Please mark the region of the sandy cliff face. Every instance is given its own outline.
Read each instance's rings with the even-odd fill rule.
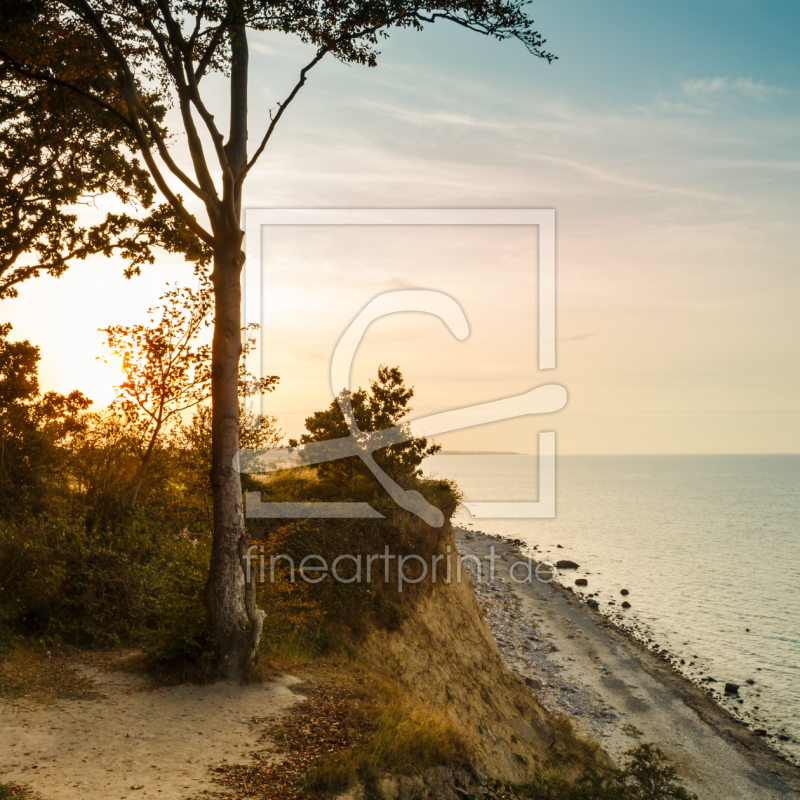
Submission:
[[[477,768],[481,776],[523,781],[550,757],[555,757],[558,770],[567,777],[581,762],[594,757],[592,751],[571,741],[563,724],[551,718],[521,681],[508,671],[480,611],[468,576],[462,571],[460,580],[438,581],[418,599],[408,617],[395,632],[376,632],[369,638],[365,651],[367,658],[382,669],[396,674],[412,693],[426,704],[445,710],[474,742],[478,755]],[[457,553],[452,531],[448,525],[443,537],[445,552]]]

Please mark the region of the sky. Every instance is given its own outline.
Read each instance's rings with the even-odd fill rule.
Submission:
[[[557,61],[551,64],[530,56],[518,42],[497,42],[444,23],[387,39],[376,70],[322,61],[287,112],[245,191],[246,208],[555,208],[557,229],[557,367],[537,370],[536,228],[272,228],[261,235],[260,264],[248,264],[250,281],[261,268],[263,370],[282,379],[263,407],[291,437],[301,434],[304,417],[331,403],[330,358],[339,337],[362,308],[381,292],[417,287],[446,293],[460,304],[470,324],[471,336],[459,343],[438,320],[416,313],[375,321],[354,361],[353,386],[366,385],[381,363],[399,366],[415,391],[415,417],[521,393],[539,384],[555,382],[567,388],[570,403],[559,413],[485,425],[439,437],[446,449],[536,452],[538,431],[555,430],[560,453],[760,453],[800,451],[800,220],[800,6],[793,2],[722,0],[646,3],[629,0],[535,0],[529,8]],[[64,277],[32,280],[1,311],[16,335],[41,347],[43,389],[84,390],[100,408],[111,400],[119,372],[102,362],[104,325],[143,321],[168,281],[192,282],[191,268],[167,255],[129,282],[115,258],[79,262]],[[286,95],[310,52],[288,38],[259,36],[252,39],[251,149],[276,101]],[[212,106],[224,114],[224,81],[216,78],[209,87]]]

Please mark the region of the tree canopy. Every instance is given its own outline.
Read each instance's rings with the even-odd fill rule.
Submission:
[[[196,262],[208,262],[208,256],[185,231],[169,204],[154,205],[156,191],[149,173],[135,154],[136,143],[128,127],[101,105],[109,100],[109,92],[100,79],[107,66],[92,60],[84,49],[91,46],[86,37],[73,39],[71,29],[58,17],[37,12],[36,4],[2,4],[3,20],[9,27],[0,68],[0,237],[0,298],[16,296],[20,283],[43,273],[58,277],[75,261],[97,253],[108,256],[117,251],[125,261],[126,276],[137,272],[142,264],[154,262],[154,246],[180,252]],[[30,80],[26,69],[16,70],[13,65],[28,58],[33,36],[48,43],[39,49],[39,68],[51,74],[52,81]],[[125,211],[99,211],[98,205],[110,200]],[[81,218],[96,218],[86,224]]]
[[[29,118],[48,106],[47,98],[33,93],[69,89],[71,105],[80,113],[64,142],[67,150],[100,121],[103,134],[113,133],[105,153],[91,152],[101,171],[115,175],[115,191],[137,191],[147,200],[151,193],[137,164],[116,154],[117,164],[107,161],[117,144],[131,146],[140,153],[147,171],[174,211],[200,240],[211,246],[224,212],[235,213],[241,185],[263,151],[283,113],[305,83],[309,71],[327,55],[346,62],[375,66],[379,55],[378,43],[394,28],[421,29],[442,19],[496,39],[518,39],[533,55],[553,61],[527,13],[528,0],[356,0],[285,0],[273,3],[256,0],[122,0],[30,0],[24,4],[5,0],[0,5],[6,25],[0,35],[0,60],[5,73],[25,87],[21,95],[30,98]],[[292,34],[315,48],[315,56],[302,68],[294,88],[277,106],[252,155],[247,154],[247,29]],[[224,73],[231,81],[231,111],[227,136],[201,95],[201,82],[210,72]],[[178,165],[164,121],[164,112],[171,104],[178,107],[192,162],[193,178]],[[167,180],[168,173],[203,203],[210,214],[210,228],[197,221]],[[209,136],[221,178],[216,180],[203,145],[203,135]]]

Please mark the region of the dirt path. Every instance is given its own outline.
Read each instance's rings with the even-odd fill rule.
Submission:
[[[94,684],[99,696],[43,703],[23,698],[14,700],[0,699],[0,781],[27,785],[45,800],[110,800],[156,796],[173,799],[198,796],[204,789],[214,789],[208,767],[220,763],[249,763],[260,733],[251,724],[252,717],[278,716],[304,698],[290,689],[298,680],[287,675],[263,685],[242,685],[226,682],[158,688],[143,684],[142,675],[83,665],[77,665]]]
[[[741,726],[686,679],[672,671],[670,667],[625,634],[613,628],[600,614],[590,611],[559,585],[539,582],[516,584],[509,580],[509,567],[523,558],[513,544],[480,534],[455,530],[460,551],[476,554],[485,565],[494,560],[496,581],[504,588],[511,586],[520,603],[515,618],[503,627],[495,625],[497,642],[513,672],[544,684],[532,690],[542,693],[543,703],[571,716],[577,729],[594,736],[600,723],[602,730],[600,742],[615,758],[639,741],[657,744],[675,764],[687,788],[697,793],[701,800],[786,800],[800,797],[800,770],[778,758],[754,733]],[[525,631],[526,621],[537,625],[547,648],[547,665],[536,659],[515,656],[526,644],[513,645],[514,631]],[[585,704],[579,704],[577,716],[571,689],[583,697],[593,696],[598,715],[587,714]],[[484,592],[483,603],[492,602],[491,591]],[[605,709],[613,709],[614,719],[602,714]],[[625,733],[638,732],[636,740]],[[514,575],[525,574],[518,567]]]

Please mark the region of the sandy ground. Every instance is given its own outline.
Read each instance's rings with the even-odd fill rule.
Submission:
[[[483,583],[475,592],[509,668],[532,685],[531,689],[548,709],[569,715],[578,731],[598,740],[615,759],[641,741],[657,744],[675,764],[687,788],[697,793],[701,800],[770,800],[800,797],[800,770],[778,758],[755,734],[739,724],[695,686],[602,617],[579,602],[576,597],[558,584],[536,581],[518,584],[509,580],[509,567],[524,558],[513,544],[482,534],[455,530],[459,551],[474,554],[480,559]],[[486,570],[494,562],[494,587]],[[515,575],[521,577],[526,572],[517,567]]]
[[[25,699],[0,700],[0,781],[31,786],[44,800],[113,800],[157,795],[171,799],[195,797],[206,789],[220,791],[211,781],[209,766],[226,762],[248,763],[262,729],[254,726],[251,718],[277,715],[304,699],[290,688],[298,680],[287,675],[265,685],[242,685],[225,682],[157,688],[143,684],[142,675],[81,665],[101,696],[44,704]]]

